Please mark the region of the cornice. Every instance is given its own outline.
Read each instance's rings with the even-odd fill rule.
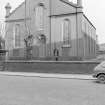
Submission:
[[[19,19],[12,19],[4,21],[6,22],[22,22],[23,21],[24,23],[25,19],[23,18]],[[26,18],[26,20],[31,20],[31,18]]]

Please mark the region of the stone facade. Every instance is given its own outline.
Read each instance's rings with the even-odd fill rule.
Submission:
[[[5,37],[6,41],[6,49],[10,51],[9,52],[7,56],[9,58],[18,59],[24,59],[26,50],[24,42],[24,39],[29,35],[33,35],[32,47],[32,51],[31,52],[32,56],[31,59],[45,58],[54,56],[54,49],[57,48],[59,52],[59,56],[62,58],[68,58],[72,57],[83,58],[83,59],[88,58],[94,58],[96,54],[96,29],[83,13],[82,8],[82,0],[78,0],[77,4],[72,3],[67,0],[26,0],[26,2],[24,2],[18,7],[13,11],[11,13],[10,10],[11,8],[9,4],[6,7],[6,13],[7,11],[6,20],[6,33]],[[43,38],[44,36],[44,40],[43,42]]]

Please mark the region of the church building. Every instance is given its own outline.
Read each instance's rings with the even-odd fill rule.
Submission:
[[[95,58],[96,54],[96,48],[97,42],[96,29],[94,26],[85,15],[83,12],[82,0],[77,0],[77,3],[70,2],[69,0],[25,0],[22,4],[18,6],[15,10],[11,11],[11,7],[9,3],[5,6],[6,12],[5,22],[6,22],[5,46],[8,51],[7,56],[6,54],[7,59],[24,59],[26,54],[26,50],[25,39],[30,36],[31,36],[31,44],[30,42],[31,50],[31,59],[35,60],[36,59],[45,59],[49,57],[53,58],[55,55],[55,49],[57,49],[59,58],[63,59],[68,58],[66,59],[75,58],[80,58],[84,59]]]

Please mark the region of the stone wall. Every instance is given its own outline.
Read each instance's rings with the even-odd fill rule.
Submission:
[[[93,72],[93,68],[101,62],[81,61],[72,61],[74,62],[66,61],[59,61],[61,62],[57,61],[59,62],[53,61],[8,61],[6,62],[5,63],[5,71],[20,72],[28,72],[43,73],[53,73],[68,74],[92,74]]]

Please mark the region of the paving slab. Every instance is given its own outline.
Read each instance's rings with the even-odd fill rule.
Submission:
[[[0,75],[15,76],[19,76],[30,77],[34,77],[47,78],[52,78],[65,79],[78,79],[91,80],[96,79],[91,76],[93,75],[79,74],[56,74],[42,73],[34,73],[20,72],[9,72],[5,71],[7,72],[4,71],[2,72],[0,72]]]

